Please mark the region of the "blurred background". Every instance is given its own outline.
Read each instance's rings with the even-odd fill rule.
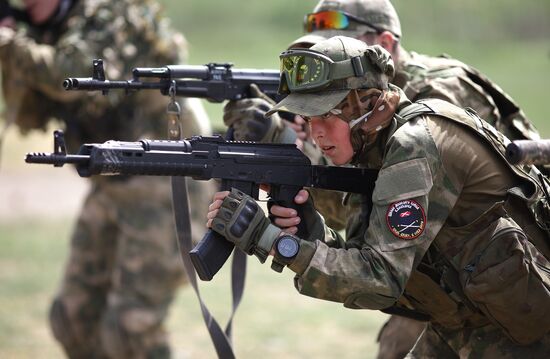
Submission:
[[[63,356],[47,327],[47,309],[55,292],[67,252],[69,237],[75,216],[88,185],[68,168],[58,169],[23,164],[24,153],[35,151],[50,151],[52,147],[51,131],[22,137],[11,127],[3,144],[0,166],[0,358],[55,358]],[[479,69],[497,83],[517,101],[545,138],[550,136],[547,105],[550,74],[550,2],[537,0],[501,0],[497,2],[485,0],[436,1],[428,0],[393,0],[403,27],[403,44],[406,49],[433,55],[446,53]],[[291,273],[275,274],[265,265],[260,265],[253,258],[249,263],[248,281],[244,300],[235,320],[235,348],[239,358],[296,358],[311,357],[370,358],[376,355],[376,334],[386,315],[377,312],[348,310],[335,303],[323,302],[299,295],[293,289]],[[161,0],[174,26],[185,34],[190,45],[190,63],[231,62],[237,67],[260,68],[278,68],[278,55],[293,40],[302,34],[302,16],[311,11],[317,2],[313,0],[279,0],[270,2],[247,0],[218,1],[208,0]],[[204,325],[194,293],[188,287],[181,290],[171,310],[169,324],[175,358],[213,358],[215,353]],[[210,283],[203,283],[201,289],[207,303],[217,317],[223,322],[227,319],[230,306],[229,275],[224,270]],[[206,103],[211,122],[221,127],[222,105]],[[90,74],[71,74],[85,77]]]

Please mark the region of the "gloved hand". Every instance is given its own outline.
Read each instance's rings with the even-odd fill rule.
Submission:
[[[275,241],[279,236],[281,232],[279,228],[271,224],[269,220],[253,198],[246,194],[232,187],[230,194],[223,201],[215,217],[213,218],[211,228],[249,255],[255,254],[263,264],[272,248]]]
[[[297,137],[295,131],[285,125],[283,121],[278,114],[274,114],[268,118],[264,117],[267,111],[271,109],[275,103],[254,84],[251,84],[251,90],[252,98],[230,101],[225,105],[223,119],[225,125],[234,129],[234,136],[235,140],[242,140],[269,143],[294,143]]]
[[[307,189],[299,191],[294,200],[296,204],[301,205],[301,217],[299,217],[295,210],[277,205],[274,204],[270,206],[270,214],[272,222],[285,232],[296,235],[298,223],[304,223],[307,233],[308,234],[301,239],[312,242],[316,240],[324,241],[325,223],[323,218],[316,210],[312,199]]]

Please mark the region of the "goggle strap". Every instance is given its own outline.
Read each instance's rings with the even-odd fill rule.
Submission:
[[[362,77],[365,73],[365,71],[363,67],[361,62],[361,58],[365,58],[362,56],[351,57],[351,64],[354,71],[356,77]]]
[[[369,66],[365,56],[361,55],[345,60],[337,62],[330,64],[330,79],[333,80],[342,79],[352,77],[362,77],[366,72]]]
[[[352,129],[356,126],[361,122],[365,120],[367,120],[367,118],[372,112],[372,110],[371,110],[358,118],[350,122],[349,125],[350,129]]]

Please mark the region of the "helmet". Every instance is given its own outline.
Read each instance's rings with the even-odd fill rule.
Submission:
[[[277,111],[286,111],[305,116],[315,116],[327,113],[337,105],[354,89],[363,89],[376,88],[382,90],[386,89],[394,73],[394,66],[390,54],[380,46],[368,46],[363,42],[349,37],[337,36],[318,43],[308,49],[291,49],[281,53],[281,79],[280,92],[290,94],[265,115],[268,116]]]
[[[309,48],[319,42],[326,40],[326,38],[322,36],[313,34],[307,34],[303,36],[302,36],[290,43],[287,49],[302,48]]]

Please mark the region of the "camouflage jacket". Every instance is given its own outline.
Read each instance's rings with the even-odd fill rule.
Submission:
[[[165,109],[168,101],[156,91],[148,91],[127,95],[122,91],[110,91],[106,97],[99,92],[65,91],[61,86],[63,79],[70,76],[87,77],[91,75],[92,58],[104,58],[106,77],[110,79],[126,79],[131,77],[131,68],[138,66],[152,67],[184,62],[186,58],[186,42],[182,35],[171,30],[166,18],[160,17],[160,4],[151,0],[132,0],[120,1],[98,0],[80,0],[73,6],[63,23],[47,30],[22,29],[8,37],[4,31],[0,37],[0,58],[2,70],[3,89],[6,105],[7,118],[17,124],[23,132],[37,128],[44,129],[50,119],[56,119],[64,122],[68,147],[73,152],[84,142],[102,142],[109,139],[126,140],[135,140],[141,137],[166,138],[166,126]],[[184,106],[185,127],[189,135],[203,132],[196,111]],[[206,122],[203,110],[201,121]]]
[[[393,83],[402,89],[411,101],[416,101],[422,99],[435,98],[445,100],[461,108],[471,108],[483,119],[495,127],[510,139],[540,139],[538,132],[519,107],[505,92],[488,78],[472,67],[459,61],[445,56],[434,57],[406,51],[402,49]],[[335,230],[341,230],[345,228],[346,218],[352,215],[361,205],[361,199],[356,195],[346,195],[336,192],[312,190],[316,206]]]
[[[478,309],[470,310],[470,299],[480,297],[479,288],[472,289],[468,296],[456,301],[447,294],[452,288],[441,288],[437,277],[442,275],[439,269],[444,265],[461,275],[457,280],[462,284],[454,289],[458,292],[466,291],[470,273],[462,269],[475,260],[494,233],[486,234],[486,227],[499,233],[521,231],[516,223],[501,223],[506,216],[502,211],[517,214],[516,219],[525,226],[530,238],[538,238],[547,245],[547,233],[542,233],[531,217],[524,217],[535,198],[540,198],[541,190],[535,188],[530,176],[507,163],[499,152],[464,124],[469,122],[473,128],[484,122],[472,114],[448,104],[451,109],[446,117],[432,114],[420,114],[411,120],[400,123],[398,115],[386,138],[380,138],[381,151],[371,150],[363,154],[360,165],[381,168],[373,195],[373,208],[370,217],[359,210],[351,215],[346,230],[347,241],[328,229],[324,237],[312,243],[303,241],[298,255],[290,267],[298,274],[295,283],[299,292],[313,297],[340,302],[351,308],[384,309],[400,300],[428,315],[432,322],[450,328],[488,324],[488,319]],[[511,190],[524,182],[529,184],[532,198],[524,198],[520,204],[505,207]],[[550,285],[550,278],[543,268],[550,268],[547,260],[530,245],[517,240],[527,246],[524,253],[534,253],[529,260],[534,263],[540,259],[542,269],[532,269]],[[506,294],[507,306],[504,316],[514,311],[512,303],[522,307],[526,292],[516,289]],[[497,262],[505,261],[498,249],[498,254],[484,254]],[[542,294],[535,306],[548,304],[549,296]],[[435,268],[419,274],[418,269],[432,264]],[[493,127],[484,125],[479,127],[482,132]],[[496,284],[498,293],[507,287]],[[492,129],[491,136],[503,136]],[[517,267],[508,263],[508,269]]]
[[[414,101],[429,98],[436,98],[448,101],[462,108],[472,108],[478,115],[512,140],[519,139],[539,139],[540,137],[536,129],[512,98],[508,95],[497,85],[484,75],[474,68],[462,62],[444,55],[435,57],[402,50],[393,83],[404,91],[408,98]]]

